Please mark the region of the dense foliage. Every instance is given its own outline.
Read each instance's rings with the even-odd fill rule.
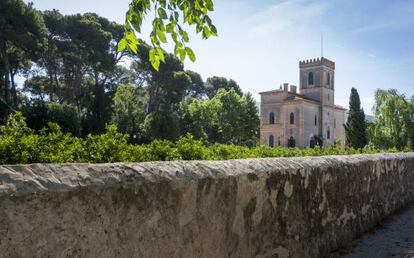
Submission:
[[[367,141],[365,115],[364,111],[361,106],[359,95],[356,89],[352,87],[350,96],[349,107],[349,115],[347,121],[345,125],[346,138],[346,142],[347,146],[357,148],[363,148],[367,143]]]
[[[245,95],[234,80],[216,76],[204,80],[197,72],[185,70],[182,61],[173,54],[162,52],[164,62],[159,63],[158,71],[154,69],[151,59],[151,55],[160,51],[142,41],[138,44],[139,51],[133,55],[127,51],[120,51],[125,30],[123,25],[114,23],[94,13],[64,15],[56,10],[39,12],[21,0],[6,0],[0,2],[0,45],[0,124],[4,124],[9,114],[20,110],[27,119],[28,126],[38,132],[50,122],[58,124],[64,132],[83,137],[104,133],[106,124],[115,124],[122,133],[128,133],[128,143],[148,143],[156,139],[175,141],[181,136],[189,132],[206,143],[220,142],[256,145],[259,124],[258,111],[250,94]],[[203,108],[212,112],[226,111],[227,114],[213,114],[211,128],[203,127],[199,133],[200,124],[206,123],[196,114],[204,111],[193,111],[197,101],[204,103]],[[15,75],[26,79],[22,85],[16,84]],[[192,6],[191,1],[187,2],[191,5],[184,8],[188,11],[194,9],[199,10],[199,6]],[[165,5],[160,3],[158,10],[169,8],[173,0]],[[210,5],[207,1],[197,1],[202,7],[204,3]],[[129,20],[129,24],[133,25],[137,20]],[[238,122],[230,121],[233,115]],[[232,131],[238,133],[231,138]],[[227,90],[218,94],[221,89]],[[139,2],[134,1],[134,7]],[[137,10],[131,9],[129,13]],[[235,90],[230,93],[225,91]]]
[[[131,162],[177,160],[218,160],[248,158],[279,157],[306,156],[335,155],[343,155],[365,153],[376,153],[380,151],[372,148],[356,149],[351,148],[343,149],[337,146],[326,148],[302,149],[280,147],[276,148],[265,146],[249,147],[237,145],[231,145],[217,144],[205,145],[203,141],[197,140],[189,134],[179,138],[177,142],[173,143],[167,140],[155,140],[148,144],[135,145],[128,143],[128,135],[119,133],[114,125],[107,126],[105,134],[97,135],[89,135],[85,138],[76,137],[70,134],[64,134],[56,123],[50,123],[37,134],[27,126],[21,113],[17,113],[9,117],[7,124],[0,127],[0,164],[35,163],[92,162],[96,163],[105,162]]]
[[[368,130],[369,144],[374,147],[386,149],[387,148],[395,148],[399,150],[409,149],[410,150],[414,150],[414,96],[409,99],[404,95],[393,89],[387,90],[379,90],[376,91],[375,98],[375,104],[374,109],[375,119],[368,124]]]
[[[187,131],[197,138],[206,140],[209,142],[215,142],[227,144],[234,144],[252,146],[257,145],[259,134],[259,119],[256,115],[258,111],[256,104],[251,94],[247,94],[240,96],[234,89],[226,90],[222,88],[218,90],[217,94],[213,98],[204,100],[200,99],[191,99],[188,104],[183,107],[187,121],[186,124],[191,124]]]

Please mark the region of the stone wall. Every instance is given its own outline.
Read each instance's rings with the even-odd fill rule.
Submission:
[[[320,257],[345,244],[395,210],[413,200],[414,180],[414,153],[400,154],[366,155],[221,161],[161,162],[133,164],[75,164],[53,165],[36,164],[30,165],[0,166],[0,257],[9,257],[280,257]]]

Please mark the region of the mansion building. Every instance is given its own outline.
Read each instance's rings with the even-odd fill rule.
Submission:
[[[325,146],[329,146],[340,140],[343,145],[345,141],[345,133],[344,126],[346,109],[335,105],[334,97],[335,89],[335,63],[323,57],[318,59],[299,61],[300,79],[299,93],[296,86],[285,83],[279,89],[258,93],[261,95],[260,112],[261,121],[260,132],[260,143],[273,147],[278,146],[297,147],[301,148],[312,147],[316,145]]]

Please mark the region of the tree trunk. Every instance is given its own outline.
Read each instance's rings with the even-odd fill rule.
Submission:
[[[1,45],[0,50],[1,57],[3,61],[4,74],[5,78],[4,83],[4,100],[6,104],[7,105],[8,105],[6,113],[6,115],[9,114],[10,110],[9,111],[10,102],[9,98],[10,78],[10,65],[8,57],[6,51],[6,44],[4,41]]]
[[[148,97],[147,110],[147,114],[158,111],[159,110],[159,106],[158,95],[159,95],[158,90],[159,89],[157,81],[152,81],[151,84],[153,85],[148,86]]]
[[[104,89],[102,85],[96,84],[95,87],[94,93],[95,97],[94,102],[94,108],[93,112],[94,120],[94,126],[93,124],[94,129],[93,131],[98,134],[103,132],[104,130],[105,123],[104,118]]]
[[[54,100],[54,98],[53,93],[55,92],[55,88],[53,82],[54,84],[54,79],[52,74],[49,70],[48,75],[49,73],[49,77],[51,88],[49,94],[49,100],[53,102]]]
[[[105,125],[104,112],[105,107],[104,103],[105,97],[104,85],[99,83],[99,73],[95,72],[94,76],[95,78],[94,95],[93,114],[93,122],[92,129],[93,133],[98,134],[102,133],[104,130]]]
[[[16,109],[18,104],[17,93],[16,87],[14,79],[15,73],[11,73],[10,75],[11,81],[11,90],[12,100],[11,104],[12,102],[12,106],[15,110]]]

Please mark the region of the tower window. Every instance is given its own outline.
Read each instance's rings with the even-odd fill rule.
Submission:
[[[290,114],[290,124],[294,124],[295,116],[294,118],[294,114],[292,111]]]
[[[330,129],[328,126],[327,131],[327,139],[330,139]]]
[[[336,128],[336,119],[334,119],[334,128]]]
[[[269,137],[268,143],[270,147],[274,147],[274,137],[275,136],[271,135]]]
[[[308,77],[308,85],[314,85],[314,73],[313,72],[309,72]]]
[[[330,85],[331,78],[330,73],[327,73],[327,85]]]
[[[317,115],[315,115],[314,119],[314,123],[316,127],[317,125]]]
[[[270,112],[269,117],[269,124],[274,124],[275,122],[275,117],[274,112]]]

